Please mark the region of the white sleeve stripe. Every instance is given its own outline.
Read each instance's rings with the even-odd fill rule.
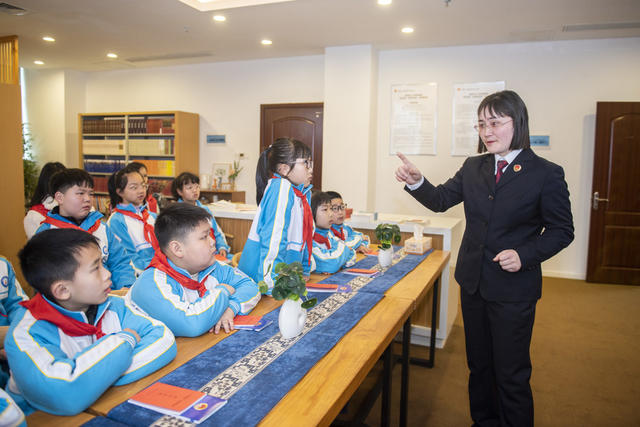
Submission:
[[[205,312],[214,306],[221,292],[219,289],[209,289],[209,295],[202,298],[197,303],[190,303],[186,301],[181,301],[179,296],[174,293],[169,283],[167,274],[155,268],[154,275],[154,281],[158,289],[161,293],[164,299],[170,302],[176,310],[183,312],[187,316],[197,316]]]
[[[269,249],[263,263],[263,273],[264,279],[269,288],[272,288],[274,285],[271,272],[275,267],[273,264],[279,251],[279,245],[281,241],[284,230],[284,225],[286,213],[286,209],[288,204],[289,186],[281,179],[278,195],[277,205],[273,227],[271,237],[269,244]],[[269,274],[265,273],[269,270]]]

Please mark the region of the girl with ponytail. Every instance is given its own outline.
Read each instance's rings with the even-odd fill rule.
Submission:
[[[289,138],[279,138],[260,155],[256,173],[256,188],[258,208],[238,266],[244,272],[258,283],[262,279],[269,286],[269,295],[273,287],[275,274],[273,272],[275,265],[281,262],[290,263],[296,261],[302,262],[304,275],[309,276],[311,269],[311,256],[313,232],[313,218],[310,206],[310,182],[312,174],[313,164],[309,147],[297,140]]]

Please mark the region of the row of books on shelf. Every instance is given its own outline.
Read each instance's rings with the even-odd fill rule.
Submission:
[[[125,167],[126,163],[125,160],[119,160],[85,159],[84,164],[84,168],[87,172],[94,173],[111,173],[116,172]],[[146,160],[141,160],[141,163],[145,164],[149,176],[173,176],[175,172],[175,160]]]
[[[172,180],[160,179],[155,179],[151,178],[153,179],[149,179],[149,193],[152,194],[158,193],[164,196],[171,196],[171,186]],[[94,186],[94,191],[97,193],[108,193],[108,184],[109,176],[93,176]]]
[[[106,117],[104,118],[85,118],[82,122],[82,130],[83,134],[96,134],[119,133],[121,134],[125,133],[125,119],[122,117]]]
[[[174,139],[137,139],[128,141],[128,155],[149,156],[159,156],[174,155]],[[125,145],[126,141],[120,140],[105,140],[85,139],[82,144],[83,146],[83,154],[88,155],[126,155]]]
[[[131,134],[171,134],[175,133],[174,127],[175,121],[174,117],[151,118],[141,117],[129,117],[128,132]]]

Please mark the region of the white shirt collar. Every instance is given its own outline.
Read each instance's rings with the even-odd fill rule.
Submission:
[[[509,152],[506,156],[502,157],[497,155],[498,154],[494,155],[494,174],[497,173],[497,162],[500,160],[505,160],[508,162],[507,167],[518,155],[523,150],[521,149],[517,149]]]

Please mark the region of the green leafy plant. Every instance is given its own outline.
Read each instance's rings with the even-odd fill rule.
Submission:
[[[24,192],[25,202],[28,204],[36,188],[40,172],[34,157],[31,132],[27,123],[23,123],[22,128],[23,159]]]
[[[394,224],[388,224],[384,223],[378,225],[375,230],[376,238],[380,241],[381,245],[381,249],[387,249],[391,248],[391,243],[399,243],[401,239],[400,230],[398,225]]]
[[[228,177],[230,181],[235,181],[237,178],[239,174],[243,169],[243,167],[240,167],[240,163],[239,160],[233,162],[233,170],[231,174],[230,172],[229,177]]]
[[[272,291],[272,296],[277,300],[290,299],[296,301],[303,298],[302,308],[309,309],[316,305],[318,299],[314,298],[304,300],[307,294],[306,283],[303,277],[303,268],[301,263],[297,261],[289,264],[283,262],[276,264],[274,271],[276,277]],[[263,295],[268,292],[268,286],[264,281],[260,281],[258,284]]]

